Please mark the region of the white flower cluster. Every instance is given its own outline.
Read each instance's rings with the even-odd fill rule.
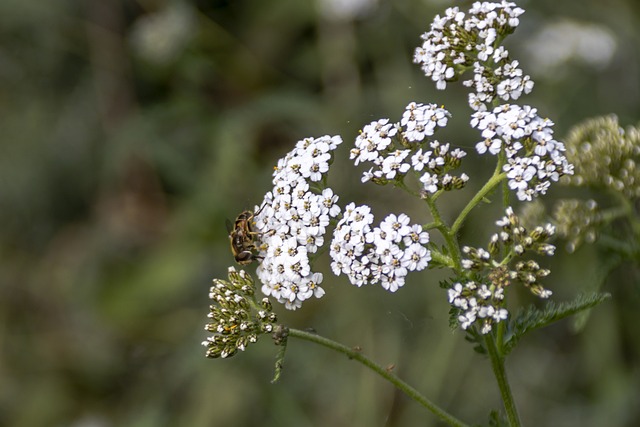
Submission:
[[[496,155],[504,149],[507,156],[507,163],[504,167],[510,187],[521,201],[528,201],[540,194],[545,194],[551,182],[558,181],[560,176],[573,173],[573,168],[566,160],[564,144],[553,139],[552,122],[537,115],[535,108],[506,104],[496,107],[491,112],[489,107],[497,98],[505,101],[516,100],[533,89],[533,80],[519,68],[518,61],[509,59],[509,52],[498,43],[519,25],[519,16],[525,12],[514,3],[504,0],[500,2],[475,2],[467,14],[454,7],[447,9],[443,17],[437,16],[431,26],[430,30],[422,36],[424,43],[415,50],[414,62],[420,64],[425,74],[436,82],[438,89],[445,89],[447,81],[455,80],[468,69],[473,69],[473,76],[462,83],[473,90],[469,97],[469,105],[475,112],[471,118],[471,126],[481,131],[484,139],[475,146],[480,155],[486,152]]]
[[[338,136],[324,136],[317,138],[309,138],[299,141],[294,149],[279,161],[273,176],[273,190],[267,193],[259,213],[255,216],[256,228],[260,233],[259,256],[263,258],[257,272],[259,278],[263,284],[262,291],[265,295],[274,297],[289,309],[299,308],[303,301],[313,296],[319,298],[324,295],[324,291],[319,285],[323,279],[322,274],[310,270],[309,255],[314,253],[324,244],[324,236],[331,217],[337,216],[340,212],[338,198],[330,188],[326,188],[319,194],[310,189],[310,182],[317,183],[328,170],[333,151],[343,140]]]
[[[450,114],[447,110],[436,105],[411,102],[405,109],[400,123],[389,123],[389,119],[382,119],[366,125],[355,140],[355,147],[351,151],[350,157],[357,165],[361,162],[370,162],[375,165],[363,174],[362,182],[371,181],[378,183],[385,183],[389,180],[400,179],[411,170],[419,174],[419,178],[423,185],[423,190],[432,194],[441,189],[462,188],[468,180],[468,175],[452,176],[446,172],[459,166],[461,160],[466,154],[462,149],[450,149],[450,144],[433,140],[427,145],[426,138],[432,136],[438,128],[446,126]]]
[[[504,149],[507,158],[507,162],[502,169],[507,175],[509,187],[515,192],[518,199],[522,201],[531,201],[533,197],[546,193],[552,182],[557,182],[561,176],[573,174],[573,167],[564,155],[565,147],[563,143],[553,139],[553,121],[537,116],[537,109],[527,106],[505,104],[495,108],[491,111],[477,111],[472,115],[471,126],[478,129],[484,139],[476,144],[476,150],[481,154],[488,153],[496,155]]]
[[[342,219],[338,222],[330,248],[330,254],[332,259],[331,268],[336,275],[343,273],[347,275],[351,283],[357,286],[380,283],[384,289],[394,292],[405,284],[405,278],[409,271],[419,271],[426,268],[431,258],[431,253],[425,246],[429,241],[429,234],[418,224],[410,225],[410,218],[403,213],[398,216],[391,214],[377,227],[372,227],[374,219],[369,206],[356,206],[353,202],[346,207]]]
[[[456,80],[460,74],[473,66],[473,77],[463,83],[476,91],[469,96],[469,105],[475,110],[482,110],[497,97],[506,100],[519,98],[522,93],[530,93],[534,82],[518,68],[518,61],[511,61],[507,50],[501,46],[496,46],[503,36],[512,32],[519,24],[519,16],[525,12],[514,3],[502,0],[502,2],[475,2],[467,15],[457,7],[448,8],[443,16],[436,16],[430,30],[422,35],[423,44],[414,51],[414,62],[420,65],[424,73],[435,82],[438,89],[444,90],[448,81]]]
[[[449,303],[460,310],[458,320],[462,329],[466,329],[477,321],[482,322],[481,333],[488,334],[492,329],[492,325],[508,318],[508,311],[501,307],[501,303],[504,298],[504,292],[503,288],[484,284],[478,284],[472,280],[463,284],[458,282],[454,284],[448,291],[448,295]]]

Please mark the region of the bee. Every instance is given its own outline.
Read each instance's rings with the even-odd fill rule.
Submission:
[[[233,225],[227,220],[227,226],[229,233],[230,244],[231,250],[237,263],[243,265],[247,265],[256,260],[263,259],[255,253],[258,249],[254,241],[254,237],[262,233],[252,230],[255,224],[254,217],[260,213],[266,204],[255,213],[249,210],[244,211],[238,215]]]

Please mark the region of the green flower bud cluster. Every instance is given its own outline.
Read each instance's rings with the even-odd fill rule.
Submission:
[[[270,333],[274,330],[274,324],[277,320],[276,314],[272,310],[271,302],[265,297],[259,303],[255,301],[255,288],[253,278],[244,271],[236,271],[234,267],[230,267],[228,276],[229,280],[214,279],[208,296],[215,302],[210,307],[209,320],[204,329],[214,334],[201,343],[207,348],[206,356],[210,358],[226,358],[235,355],[238,350],[244,351],[248,344],[256,342],[260,335]]]
[[[493,285],[503,288],[514,282],[519,282],[528,288],[534,294],[542,298],[547,298],[553,293],[540,285],[539,280],[550,274],[550,270],[541,268],[535,260],[518,260],[510,269],[509,264],[516,257],[523,256],[527,251],[550,256],[554,254],[555,246],[546,242],[555,234],[555,228],[550,224],[535,227],[532,231],[528,231],[521,223],[519,217],[514,214],[513,209],[509,207],[506,211],[506,216],[495,223],[501,227],[501,231],[491,236],[487,249],[466,246],[462,248],[464,254],[466,258],[462,260],[462,267],[481,277],[487,277]]]
[[[563,199],[556,204],[553,216],[559,236],[567,239],[567,252],[574,252],[583,242],[592,243],[597,239],[598,233],[598,229],[602,223],[602,217],[597,204],[594,200]]]
[[[640,198],[640,170],[635,166],[640,160],[640,128],[630,127],[625,130],[619,126],[617,117],[612,115],[588,120],[573,129],[566,141],[566,157],[575,167],[575,175],[566,178],[570,184],[578,186],[589,186],[597,188],[605,188],[622,195],[627,198]]]

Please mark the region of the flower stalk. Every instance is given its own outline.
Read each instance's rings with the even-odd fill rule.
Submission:
[[[467,425],[431,401],[414,388],[391,372],[392,371],[378,364],[371,359],[364,355],[361,351],[313,333],[308,332],[292,328],[290,327],[288,336],[311,342],[317,344],[345,355],[350,359],[355,360],[392,384],[404,393],[410,398],[423,406],[448,425],[458,427],[467,427]]]
[[[520,427],[521,424],[518,412],[506,373],[505,366],[505,362],[504,358],[498,349],[496,342],[492,334],[485,334],[485,344],[488,352],[492,367],[500,392],[510,427]]]
[[[467,204],[463,209],[454,222],[451,228],[451,233],[457,234],[462,226],[465,220],[471,211],[490,193],[491,193],[500,182],[506,178],[506,174],[500,171],[497,167],[492,176]]]

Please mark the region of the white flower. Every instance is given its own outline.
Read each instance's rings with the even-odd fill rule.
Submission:
[[[455,283],[448,291],[449,303],[453,304],[453,302],[461,296],[463,288],[461,283]]]
[[[429,234],[423,230],[422,226],[418,224],[413,224],[409,231],[403,238],[404,243],[407,247],[414,243],[419,243],[423,245],[427,244],[429,241]]]
[[[420,171],[424,168],[425,164],[429,162],[430,156],[432,152],[430,151],[423,153],[422,149],[419,149],[412,157],[412,165],[414,170],[416,171]]]
[[[355,160],[356,166],[361,162],[374,162],[380,157],[382,152],[391,144],[393,137],[397,134],[397,129],[394,124],[390,124],[388,119],[380,119],[380,120],[372,122],[364,127],[356,139],[355,144],[356,148],[351,150],[350,158]]]
[[[509,188],[513,190],[522,191],[529,187],[529,182],[537,175],[537,169],[534,162],[532,162],[531,158],[518,158],[514,160],[513,164],[509,164],[505,165],[504,170],[507,171],[507,177],[509,180]]]
[[[506,320],[508,316],[508,312],[506,309],[502,308],[497,310],[496,310],[493,315],[493,319],[497,322],[501,321],[502,320]]]
[[[527,201],[540,194],[545,194],[551,183],[559,180],[560,176],[573,174],[573,166],[569,164],[564,154],[565,149],[564,144],[553,139],[552,121],[538,116],[536,109],[525,105],[521,107],[516,105],[505,104],[497,107],[492,112],[484,111],[478,111],[472,115],[471,126],[477,128],[485,139],[476,144],[476,150],[481,154],[488,152],[496,156],[504,147],[508,160],[503,169],[507,174],[510,188],[515,191],[519,200]],[[528,140],[534,142],[533,149],[533,155],[522,153],[524,146],[523,141]]]
[[[476,144],[475,148],[479,154],[485,154],[488,150],[491,155],[496,155],[500,152],[502,145],[502,140],[499,138],[486,138],[485,140],[480,142]]]
[[[328,152],[317,157],[312,157],[305,159],[305,163],[301,165],[302,175],[304,178],[308,178],[312,181],[316,182],[320,180],[324,174],[328,171],[329,167],[328,161],[331,156]]]
[[[418,271],[422,270],[428,266],[428,262],[432,259],[429,251],[425,247],[418,243],[414,243],[407,247],[404,252],[402,260],[402,266],[406,268],[410,271]]]
[[[387,179],[393,179],[398,174],[405,174],[410,168],[409,164],[403,162],[410,152],[410,150],[398,150],[393,153],[384,159],[382,166],[382,172]]]
[[[476,312],[474,311],[468,311],[461,315],[460,315],[458,319],[460,322],[461,328],[465,330],[476,320]]]
[[[388,239],[396,243],[400,242],[401,240],[411,232],[411,227],[409,227],[410,218],[405,214],[400,214],[398,217],[394,214],[389,214],[385,219],[380,225],[380,229],[386,233],[387,233]]]
[[[437,175],[427,172],[421,176],[420,180],[423,184],[423,186],[424,190],[428,192],[433,194],[434,193],[438,190],[438,179]]]

